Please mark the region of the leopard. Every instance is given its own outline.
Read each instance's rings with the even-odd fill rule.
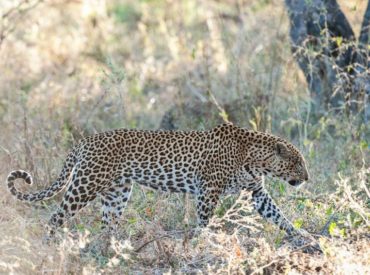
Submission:
[[[206,227],[222,195],[239,193],[243,190],[251,192],[254,207],[263,218],[275,224],[289,235],[293,235],[299,232],[282,212],[269,194],[264,184],[264,177],[276,178],[296,187],[310,180],[306,162],[301,152],[291,143],[280,137],[268,133],[251,130],[228,123],[224,123],[211,129],[198,131],[118,129],[95,134],[87,137],[78,142],[68,154],[61,171],[55,182],[48,187],[37,192],[23,193],[16,188],[15,181],[20,178],[27,184],[32,185],[33,179],[29,172],[18,170],[10,172],[6,180],[9,191],[18,200],[31,203],[46,200],[65,190],[62,201],[48,222],[49,233],[50,237],[79,211],[97,198],[101,200],[102,209],[101,228],[110,231],[117,230],[124,210],[130,197],[134,183],[156,190],[181,193],[191,193],[195,198],[196,203],[197,223],[200,228]]]

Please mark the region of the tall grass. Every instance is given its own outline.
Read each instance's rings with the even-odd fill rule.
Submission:
[[[163,114],[176,102],[210,102],[219,115],[226,103],[241,102],[241,113],[247,116],[237,121],[240,125],[271,132],[292,140],[302,151],[307,159],[312,180],[301,189],[293,189],[280,182],[267,181],[267,186],[278,204],[297,227],[302,227],[317,235],[325,235],[320,239],[325,255],[308,255],[289,247],[282,232],[255,216],[247,201],[227,196],[217,210],[211,227],[194,233],[195,213],[193,201],[181,195],[157,193],[135,186],[121,225],[119,235],[111,240],[100,231],[100,202],[96,201],[79,213],[59,235],[58,242],[49,246],[43,244],[44,226],[62,197],[36,205],[23,204],[15,201],[7,191],[5,185],[1,184],[0,213],[0,272],[5,273],[25,274],[34,273],[131,273],[146,274],[170,272],[188,273],[193,272],[229,274],[271,272],[278,270],[286,272],[315,272],[345,274],[364,274],[369,271],[370,254],[369,237],[370,201],[369,188],[369,128],[354,117],[329,113],[318,121],[312,119],[309,94],[305,81],[290,52],[287,16],[281,1],[156,1],[42,1],[25,1],[17,11],[18,1],[4,1],[0,9],[1,15],[11,11],[1,24],[0,31],[8,30],[0,45],[0,118],[1,124],[0,147],[0,174],[4,181],[9,171],[19,168],[31,171],[36,183],[30,188],[19,184],[20,189],[28,192],[47,187],[58,174],[65,156],[78,139],[92,133],[119,127],[157,129]],[[366,1],[341,1],[352,24],[358,29]],[[200,122],[197,116],[180,117],[183,127],[200,129],[213,126],[214,120]]]

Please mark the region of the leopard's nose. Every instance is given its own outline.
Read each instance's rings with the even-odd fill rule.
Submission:
[[[309,180],[309,176],[308,172],[305,172],[304,177],[304,181],[308,181]]]

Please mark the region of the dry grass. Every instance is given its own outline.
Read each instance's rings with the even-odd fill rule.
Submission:
[[[175,101],[208,101],[211,96],[221,105],[239,99],[244,99],[251,119],[240,123],[258,129],[263,129],[289,138],[301,148],[307,158],[312,178],[311,182],[298,191],[278,182],[270,182],[269,189],[283,210],[296,225],[316,234],[326,233],[320,240],[324,255],[310,255],[295,251],[286,244],[283,233],[255,216],[246,200],[237,201],[232,197],[225,198],[213,221],[213,227],[193,233],[190,229],[195,227],[195,214],[193,202],[181,195],[152,193],[136,186],[123,220],[119,238],[110,240],[101,234],[99,227],[99,202],[94,203],[80,213],[68,226],[69,231],[60,232],[59,242],[49,246],[42,244],[45,224],[60,200],[60,196],[43,204],[31,205],[15,202],[2,183],[0,203],[0,273],[27,274],[33,273],[64,274],[132,273],[137,274],[186,273],[284,273],[361,274],[370,273],[370,260],[369,127],[360,123],[357,118],[329,113],[318,122],[312,122],[306,83],[289,50],[288,21],[281,1],[163,1],[68,1],[62,0],[26,1],[20,6],[21,12],[11,9],[22,1],[2,1],[0,14],[11,11],[0,23],[0,32],[6,34],[0,45],[0,118],[1,124],[0,147],[0,174],[3,181],[11,170],[19,168],[31,171],[37,183],[30,189],[37,190],[49,185],[58,174],[67,151],[77,139],[92,133],[119,127],[156,129],[163,114]],[[354,27],[358,30],[366,1],[341,1]],[[242,205],[244,211],[235,213]],[[199,129],[208,126],[196,124]],[[259,106],[252,112],[252,106]]]

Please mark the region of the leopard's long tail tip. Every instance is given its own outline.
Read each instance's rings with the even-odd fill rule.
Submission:
[[[33,184],[33,180],[31,175],[27,172],[22,170],[16,170],[9,173],[9,174],[6,181],[7,182],[7,186],[11,194],[15,196],[20,200],[23,194],[16,189],[14,184],[15,180],[20,178],[24,180],[24,182],[28,184],[28,185],[32,185]]]

